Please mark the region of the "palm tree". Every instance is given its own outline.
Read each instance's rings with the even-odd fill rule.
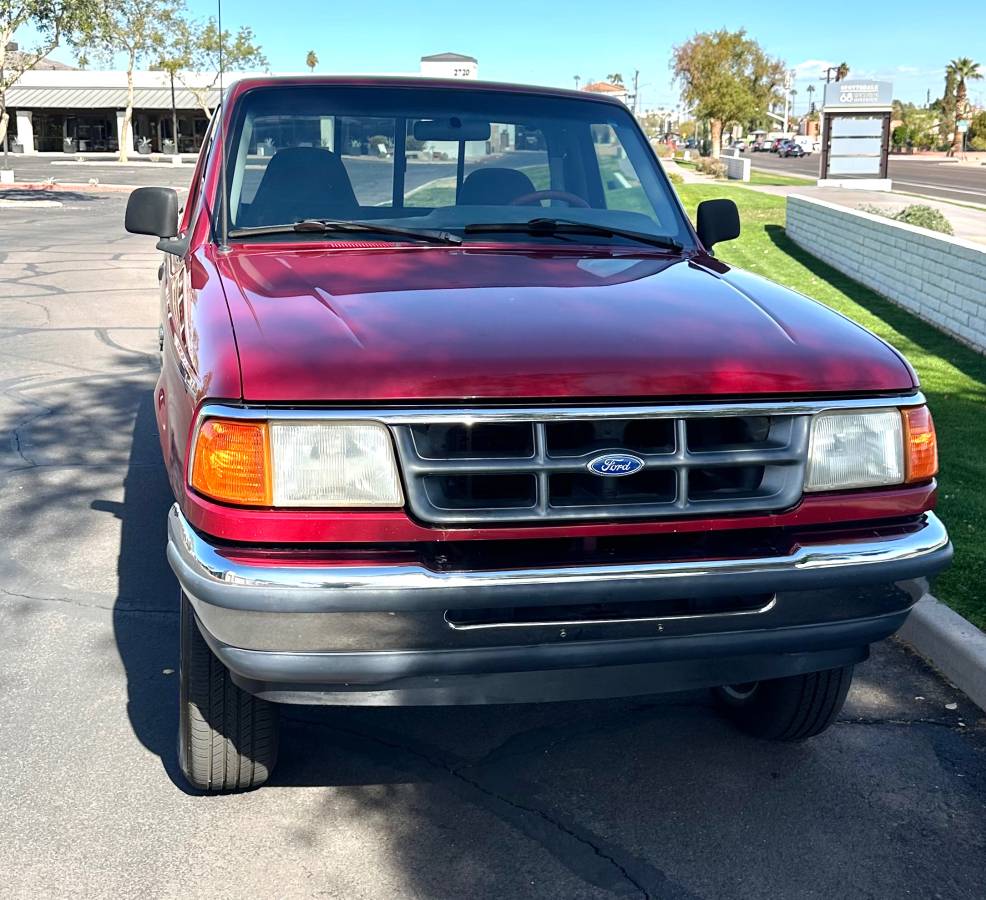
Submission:
[[[607,81],[614,85],[622,86],[624,85],[622,74],[618,73],[607,75]]]
[[[962,118],[968,113],[967,81],[983,79],[983,74],[980,70],[980,64],[974,62],[969,58],[956,58],[948,64],[947,70],[954,78],[956,82],[955,99],[955,115],[957,121]],[[960,133],[956,123],[952,148],[952,154],[962,151],[964,134]]]
[[[812,111],[813,95],[816,89],[813,84],[809,84],[806,90],[809,96],[809,113]]]
[[[306,59],[306,65],[312,73],[319,63],[318,57],[314,50],[310,50],[307,54]]]
[[[574,75],[575,89],[578,90],[580,86],[581,79],[581,75]]]
[[[848,76],[850,70],[846,62],[843,62],[838,65],[836,73],[835,81],[844,81]]]

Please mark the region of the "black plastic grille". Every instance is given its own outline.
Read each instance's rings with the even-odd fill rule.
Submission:
[[[412,512],[422,521],[440,524],[459,524],[675,516],[698,514],[776,511],[792,506],[801,496],[805,466],[809,417],[802,415],[729,415],[651,416],[650,417],[479,422],[400,425],[394,428]],[[589,462],[605,453],[632,454],[644,464],[638,472],[620,477],[604,477],[590,470]]]

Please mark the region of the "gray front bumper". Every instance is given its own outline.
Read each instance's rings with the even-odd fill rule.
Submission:
[[[895,631],[926,585],[923,579],[947,565],[953,553],[943,524],[930,512],[911,532],[840,543],[803,544],[788,556],[483,571],[438,572],[418,564],[341,566],[253,564],[231,560],[191,528],[176,506],[169,513],[168,558],[212,648],[240,680],[266,685],[389,685],[404,679],[425,679],[673,662],[692,664],[721,657],[766,659],[780,655],[858,649]],[[444,619],[447,608],[468,609],[762,594],[772,595],[774,601],[755,611],[604,623],[578,622],[456,630]]]

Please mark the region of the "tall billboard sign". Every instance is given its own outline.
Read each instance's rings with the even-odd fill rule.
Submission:
[[[822,113],[822,149],[820,185],[891,190],[888,170],[893,87],[891,82],[861,80],[832,82],[825,85]]]

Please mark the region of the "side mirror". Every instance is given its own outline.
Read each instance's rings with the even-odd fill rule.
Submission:
[[[701,242],[706,249],[711,249],[716,243],[735,239],[740,236],[740,220],[738,210],[735,203],[728,199],[713,199],[699,203],[697,210],[697,233]]]
[[[178,195],[170,188],[155,188],[137,188],[127,201],[127,214],[123,226],[132,234],[152,234],[162,239],[157,248],[171,254],[176,251],[170,245],[183,242],[167,240],[178,234]]]

